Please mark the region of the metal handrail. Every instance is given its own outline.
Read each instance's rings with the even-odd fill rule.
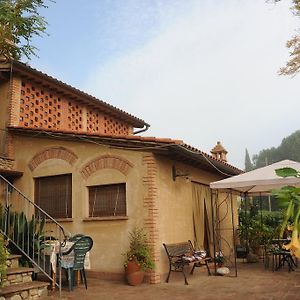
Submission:
[[[18,189],[7,180],[1,175],[0,174],[0,179],[5,181],[8,185],[16,191],[22,196],[31,204],[37,209],[41,212],[54,223],[62,230],[64,236],[66,237],[65,231],[62,225],[57,222],[57,221],[41,208],[32,201],[26,196]]]
[[[59,241],[57,251],[56,251],[60,261],[62,253],[61,248],[67,239],[67,236],[62,225],[58,223],[55,219],[32,201],[17,188],[1,175],[0,176],[0,209],[0,231],[9,241],[12,247],[24,257],[33,266],[42,273],[52,282],[52,286],[58,287],[61,296],[61,269],[59,270],[58,277],[58,282],[51,277],[51,266],[49,253],[46,253],[47,239],[45,235],[46,232],[45,227],[55,228],[51,232],[55,234],[56,239]],[[46,266],[47,260],[50,264],[48,271]]]

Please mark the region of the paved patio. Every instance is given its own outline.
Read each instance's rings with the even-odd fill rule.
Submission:
[[[138,299],[149,300],[160,299],[158,300],[170,299],[174,300],[181,299],[189,300],[202,299],[210,300],[227,299],[240,299],[244,300],[251,299],[279,300],[290,299],[300,299],[300,267],[294,271],[289,273],[286,268],[273,272],[269,269],[264,269],[262,263],[251,264],[238,262],[238,277],[220,276],[207,276],[205,268],[196,269],[193,276],[188,276],[189,286],[185,285],[181,274],[172,273],[169,283],[163,283],[154,285],[144,284],[135,287],[127,285],[125,282],[107,281],[88,278],[88,290],[85,289],[83,285],[76,287],[74,291],[70,293],[64,286],[61,299],[72,299],[76,300],[91,299],[100,299],[107,300],[118,299],[127,300]],[[57,291],[52,293],[47,297],[42,300],[58,299],[59,295]]]

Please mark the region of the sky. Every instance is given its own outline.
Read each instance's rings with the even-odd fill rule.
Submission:
[[[278,147],[282,139],[299,129],[299,91],[300,75],[292,77],[278,76],[278,71],[288,59],[288,50],[285,46],[286,41],[296,34],[300,19],[294,16],[289,8],[291,1],[283,0],[275,5],[263,0],[76,0],[57,0],[48,3],[48,8],[40,11],[49,23],[46,35],[34,39],[33,43],[39,49],[37,53],[39,57],[34,57],[27,63],[38,69],[142,119],[151,125],[150,129],[142,135],[178,139],[208,153],[219,140],[228,152],[228,162],[240,168],[244,169],[245,151],[246,147],[251,156],[265,148]]]

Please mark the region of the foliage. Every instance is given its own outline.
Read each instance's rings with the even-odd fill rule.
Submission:
[[[214,260],[216,263],[221,264],[225,262],[225,258],[222,252],[223,251],[218,251],[220,252],[216,252]]]
[[[124,265],[126,268],[128,261],[136,260],[141,266],[142,270],[150,269],[154,269],[154,263],[151,257],[151,250],[149,245],[148,242],[147,236],[142,228],[136,228],[129,234],[130,244],[130,249],[124,254],[125,258],[125,262]]]
[[[269,245],[274,238],[278,237],[278,229],[280,225],[282,218],[282,214],[278,212],[270,212],[264,211],[260,213],[253,215],[249,212],[241,211],[239,214],[239,235],[241,243],[253,249],[260,245]]]
[[[300,219],[300,199],[299,192],[300,194],[300,189],[292,186],[285,186],[278,190],[274,190],[273,193],[281,202],[285,204],[286,207],[284,220],[281,225],[280,236],[283,237],[284,232],[287,227],[291,224],[293,228],[291,242],[283,247],[287,248],[286,249],[291,251],[293,255],[300,259],[300,243],[299,239]],[[290,168],[284,168],[276,170],[276,174],[279,176],[284,177],[294,176],[292,177],[300,177],[300,172],[294,169]]]
[[[246,148],[245,153],[245,171],[247,172],[253,170],[253,165],[250,158],[248,150]]]
[[[4,221],[0,220],[1,227],[0,230],[7,233],[10,242],[8,246],[9,250],[13,253],[22,255],[21,264],[29,264],[27,259],[19,249],[23,249],[32,259],[41,251],[43,247],[42,243],[45,237],[45,219],[40,220],[33,215],[29,221],[24,213],[25,212],[14,212],[9,209],[4,210],[1,206],[0,208],[1,216],[8,220],[7,228],[4,228]]]
[[[36,47],[32,46],[31,42],[34,36],[40,36],[45,32],[47,23],[43,17],[39,15],[38,10],[41,8],[46,8],[45,0],[0,0],[0,55],[8,60],[12,59],[19,60],[23,54],[29,59],[31,55],[35,55]]]
[[[289,40],[287,41],[286,45],[289,50],[289,54],[290,58],[289,60],[284,67],[280,68],[279,73],[281,75],[295,75],[299,72],[300,68],[300,38],[299,34],[294,36]],[[300,0],[291,0],[292,5],[291,6],[291,10],[294,15],[298,17],[300,17]],[[267,1],[275,3],[283,0],[269,0]]]
[[[6,248],[4,237],[0,232],[0,287],[1,287],[3,283],[3,279],[6,277],[7,261],[6,263],[8,256],[8,252]]]
[[[300,172],[292,168],[288,167],[283,167],[285,168],[277,169],[275,171],[277,176],[284,177],[284,178],[293,176],[294,177],[300,177]]]
[[[288,159],[296,161],[300,161],[300,130],[299,130],[284,138],[281,143],[277,148],[273,147],[268,149],[263,149],[257,154],[253,156],[253,165],[254,169],[266,166],[266,165],[274,163],[280,161],[284,159]]]
[[[289,50],[289,54],[290,58],[289,60],[284,67],[280,68],[279,73],[281,75],[294,75],[298,73],[300,69],[300,38],[299,34],[294,36],[289,40],[287,41],[286,45]],[[291,9],[294,15],[298,17],[300,17],[300,0],[292,0],[292,5]],[[278,3],[279,0],[277,0]]]

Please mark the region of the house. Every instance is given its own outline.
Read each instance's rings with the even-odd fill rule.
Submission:
[[[226,151],[218,142],[218,147],[212,151],[212,155],[207,154],[178,140],[142,136],[138,134],[148,129],[149,125],[142,120],[35,69],[20,62],[0,64],[0,174],[10,181],[27,197],[53,217],[70,233],[84,233],[90,235],[94,241],[89,276],[113,279],[123,278],[123,253],[129,248],[128,233],[136,226],[145,228],[148,234],[156,269],[148,275],[149,283],[159,283],[168,270],[167,258],[161,244],[183,241],[190,239],[197,242],[199,247],[212,248],[211,195],[208,183],[241,173],[241,171],[226,162]],[[19,200],[19,206],[22,211],[22,204]]]

